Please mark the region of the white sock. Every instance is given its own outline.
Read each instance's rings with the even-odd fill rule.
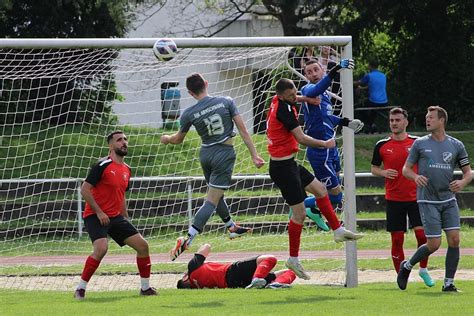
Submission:
[[[150,278],[141,278],[141,289],[144,291],[150,288]]]
[[[198,233],[199,235],[199,231],[197,230],[192,226],[190,226],[188,230],[188,242],[187,240],[188,248],[192,243],[193,239],[195,238]]]
[[[82,277],[77,287],[77,289],[83,289],[85,290],[87,286],[88,282],[83,280]]]
[[[232,228],[230,227],[235,226],[235,224],[233,220],[231,219],[225,223],[226,228]]]
[[[444,286],[446,287],[452,285],[454,283],[454,279],[452,278],[444,278]]]
[[[420,266],[419,273],[428,273],[428,269],[426,268],[421,268]]]
[[[341,232],[345,230],[343,226],[342,225],[335,230],[333,231],[336,232]]]

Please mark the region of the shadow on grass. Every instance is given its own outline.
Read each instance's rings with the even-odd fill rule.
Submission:
[[[265,305],[285,305],[289,303],[296,304],[301,304],[318,302],[319,303],[325,301],[339,301],[340,299],[339,297],[335,296],[326,296],[312,295],[310,296],[300,297],[296,297],[292,296],[285,299],[266,301],[259,302],[258,304]],[[356,298],[354,297],[345,297],[344,300],[353,300]]]

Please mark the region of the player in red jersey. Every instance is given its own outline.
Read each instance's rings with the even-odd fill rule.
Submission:
[[[267,127],[268,149],[270,156],[269,174],[271,178],[279,188],[285,201],[293,211],[288,227],[290,257],[286,263],[287,267],[295,272],[298,277],[305,279],[310,278],[300,263],[298,258],[302,228],[306,215],[304,201],[306,197],[306,191],[311,193],[316,197],[316,201],[321,213],[325,216],[334,232],[334,238],[336,242],[360,239],[363,235],[354,233],[344,228],[340,223],[333,209],[325,186],[315,178],[313,174],[295,161],[295,155],[299,150],[298,145],[326,148],[335,148],[335,139],[330,139],[326,141],[316,139],[304,134],[298,122],[296,106],[297,98],[297,90],[292,80],[282,78],[276,84],[276,95],[272,101],[267,119]]]
[[[115,131],[106,136],[109,148],[109,156],[98,161],[91,169],[81,188],[81,193],[86,202],[85,211],[83,215],[85,225],[93,245],[93,252],[86,260],[80,281],[75,292],[74,297],[79,300],[84,299],[87,284],[107,252],[108,242],[107,235],[113,238],[121,247],[127,245],[133,248],[137,253],[136,261],[141,279],[141,288],[140,295],[157,295],[156,290],[150,286],[149,282],[151,271],[151,264],[148,243],[129,221],[126,206],[125,193],[129,188],[129,183],[131,175],[130,167],[123,161],[128,152],[128,139],[122,131]]]
[[[413,228],[418,245],[418,247],[426,243],[426,239],[418,207],[416,193],[416,183],[406,178],[402,174],[402,168],[408,156],[409,151],[416,138],[410,135],[405,131],[408,125],[408,116],[407,111],[401,108],[393,108],[390,112],[389,120],[392,134],[387,138],[380,140],[376,145],[374,149],[372,161],[371,171],[373,175],[385,178],[385,188],[387,229],[391,234],[392,245],[391,250],[393,264],[398,274],[400,267],[400,263],[405,259],[403,247],[404,241],[404,234],[407,230],[407,214],[409,219],[410,227]],[[428,257],[421,261],[419,273],[425,284],[430,287],[434,286],[434,282],[430,276],[427,269]]]
[[[283,270],[271,272],[277,262],[277,258],[272,255],[262,255],[255,257],[228,263],[204,262],[210,253],[211,247],[209,244],[204,244],[199,249],[192,259],[188,262],[188,270],[176,285],[178,289],[226,288],[244,288],[249,289],[270,288],[275,289],[291,287],[291,283],[296,279],[295,273],[290,270]]]

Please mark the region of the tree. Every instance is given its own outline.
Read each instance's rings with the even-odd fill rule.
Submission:
[[[112,50],[52,50],[38,54],[39,50],[12,51],[0,50],[0,72],[2,93],[0,97],[0,124],[10,124],[24,122],[40,122],[55,125],[66,123],[85,122],[96,123],[113,120],[111,113],[112,103],[117,97],[113,75],[109,66],[110,61],[116,58],[117,53]],[[10,0],[2,2],[0,9],[0,36],[6,38],[81,38],[121,37],[125,35],[134,15],[129,14],[134,2],[123,0],[70,0],[56,1]],[[40,70],[44,77],[39,77],[35,70]],[[54,58],[56,62],[51,64],[49,57]],[[54,89],[46,88],[53,85]],[[22,76],[17,75],[21,72]]]
[[[368,1],[353,1],[346,7],[347,11],[358,13],[340,24],[340,29],[353,35],[356,53],[368,55],[373,39],[373,34],[387,33],[389,45],[394,51],[378,55],[382,63],[391,70],[389,91],[392,97],[391,104],[406,106],[423,123],[427,105],[443,105],[457,122],[467,122],[469,117],[474,114],[474,79],[473,71],[474,65],[474,4],[474,0],[445,0],[441,1],[413,0],[407,1],[372,0]]]

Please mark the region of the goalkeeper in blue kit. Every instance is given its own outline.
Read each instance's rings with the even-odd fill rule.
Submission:
[[[338,125],[350,128],[357,132],[363,128],[364,124],[358,119],[352,120],[345,117],[340,117],[333,114],[334,109],[331,102],[331,98],[326,91],[331,85],[338,72],[343,69],[354,69],[354,61],[351,59],[343,59],[326,74],[323,68],[316,59],[307,62],[304,68],[304,73],[308,82],[301,90],[302,96],[312,98],[319,97],[321,101],[318,105],[303,103],[302,108],[305,124],[304,133],[316,139],[327,140],[335,137],[335,129]],[[337,148],[319,148],[307,147],[307,157],[311,165],[317,179],[325,185],[332,203],[339,204],[342,202],[342,192],[339,177],[340,167],[339,156]],[[308,210],[314,209],[316,202],[314,197],[310,197],[305,200],[308,218],[314,216]]]

